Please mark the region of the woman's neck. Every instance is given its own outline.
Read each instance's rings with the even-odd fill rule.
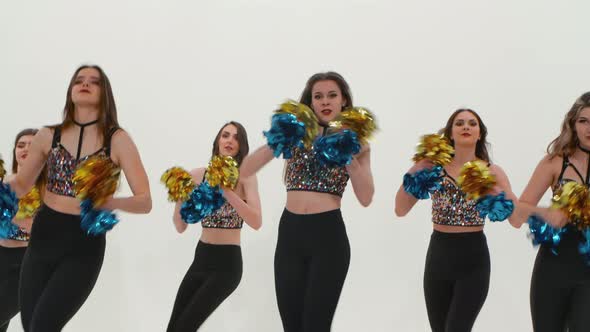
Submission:
[[[455,146],[455,151],[454,155],[453,160],[456,164],[461,165],[474,160],[477,159],[475,152],[475,147],[471,146]]]
[[[77,106],[74,113],[74,121],[80,124],[84,124],[92,122],[97,120],[99,111],[96,107],[78,106]]]

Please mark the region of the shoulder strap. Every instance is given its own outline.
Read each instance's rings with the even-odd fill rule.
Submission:
[[[111,147],[112,137],[116,131],[120,129],[119,127],[114,127],[110,129],[104,143],[105,151],[106,155],[109,157],[110,157],[111,151]]]
[[[563,176],[565,171],[568,166],[571,166],[576,173],[583,182],[585,182],[583,177],[577,168],[574,164],[570,163],[568,157],[564,155],[563,158],[562,168],[558,178],[557,181],[558,183],[562,181],[563,180]]]
[[[61,140],[61,128],[60,126],[56,126],[54,129],[52,144],[52,148],[55,148],[57,145]]]

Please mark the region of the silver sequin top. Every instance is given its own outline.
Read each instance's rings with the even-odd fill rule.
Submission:
[[[294,148],[293,153],[293,157],[287,161],[285,179],[287,191],[310,191],[333,194],[342,197],[346,187],[349,177],[348,173],[345,167],[329,167],[320,163],[313,148],[308,150],[303,148]]]
[[[241,229],[244,221],[239,215],[232,205],[226,201],[220,208],[212,213],[212,214],[205,217],[201,220],[202,227],[207,228],[237,229]]]
[[[442,180],[441,189],[436,191],[431,194],[432,202],[432,222],[436,224],[454,226],[483,226],[486,220],[480,217],[476,207],[476,200],[467,200],[466,195],[458,186],[454,180],[446,173]]]

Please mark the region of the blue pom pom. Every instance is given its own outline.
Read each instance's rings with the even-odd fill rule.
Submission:
[[[279,113],[272,116],[270,131],[262,132],[267,139],[267,144],[273,151],[274,156],[278,157],[282,154],[284,159],[288,159],[292,158],[292,148],[304,146],[302,140],[305,135],[305,126],[303,122],[298,121],[295,115],[288,113]]]
[[[590,228],[586,228],[586,229],[582,231],[585,241],[579,245],[579,251],[582,255],[584,259],[586,262],[586,264],[590,266]]]
[[[557,254],[557,247],[561,240],[561,236],[566,232],[566,228],[556,229],[551,226],[545,222],[542,218],[536,215],[532,215],[528,218],[527,222],[529,226],[529,230],[533,245],[539,245],[541,244],[549,246],[554,254]]]
[[[116,216],[112,211],[101,209],[93,209],[93,203],[89,200],[85,200],[80,204],[81,208],[81,228],[87,235],[94,236],[102,235],[113,228],[119,221]]]
[[[441,189],[441,181],[443,177],[442,173],[442,166],[437,165],[429,169],[427,168],[418,171],[413,174],[406,173],[403,178],[403,186],[405,191],[418,199],[428,199],[431,192]]]
[[[361,147],[356,133],[348,129],[340,131],[326,136],[319,137],[314,143],[314,149],[317,153],[318,159],[321,163],[330,167],[339,167],[351,164],[353,155],[358,153]]]
[[[482,218],[488,217],[490,221],[504,221],[513,213],[514,209],[514,203],[509,199],[505,198],[505,192],[501,192],[500,194],[496,195],[487,195],[479,199],[476,204],[476,208]]]
[[[223,198],[222,191],[219,187],[211,187],[208,182],[205,181],[200,184],[192,191],[188,200],[182,203],[180,213],[182,220],[189,224],[197,223],[203,218],[211,214],[218,209],[225,203],[225,199]]]
[[[17,225],[13,224],[12,221],[18,210],[18,199],[8,184],[0,182],[0,239],[4,239],[9,238],[14,236],[18,233],[19,229]]]

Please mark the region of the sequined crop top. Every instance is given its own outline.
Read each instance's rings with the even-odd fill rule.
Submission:
[[[7,238],[9,240],[22,241],[26,242],[30,240],[30,235],[28,231],[23,228],[21,228],[19,227],[17,232]]]
[[[234,229],[241,229],[244,221],[239,215],[232,205],[226,201],[221,207],[210,215],[205,217],[201,221],[202,227],[207,228]]]
[[[319,162],[317,155],[313,148],[309,149],[301,148],[294,148],[293,153],[293,157],[287,161],[285,179],[287,191],[309,191],[333,194],[342,197],[349,179],[349,175],[345,167],[329,167]]]
[[[465,193],[459,187],[455,180],[443,169],[443,176],[440,189],[431,194],[432,204],[432,222],[436,224],[454,226],[483,226],[485,222],[484,218],[480,217],[476,208],[476,204],[475,200],[468,200]]]
[[[243,225],[244,220],[230,203],[226,201],[222,206],[211,214],[203,218],[201,222],[202,227],[207,228],[234,229],[241,229]],[[205,180],[205,174],[202,179]]]
[[[92,156],[102,156],[110,159],[110,145],[111,137],[118,128],[114,128],[110,131],[108,136],[105,141],[105,145],[97,151],[81,158],[80,157],[84,127],[97,123],[97,120],[92,122],[81,124],[74,122],[81,127],[76,158],[61,144],[61,127],[55,127],[54,132],[52,146],[47,159],[47,182],[46,189],[53,193],[64,196],[75,197],[72,179],[77,166],[80,163]]]

